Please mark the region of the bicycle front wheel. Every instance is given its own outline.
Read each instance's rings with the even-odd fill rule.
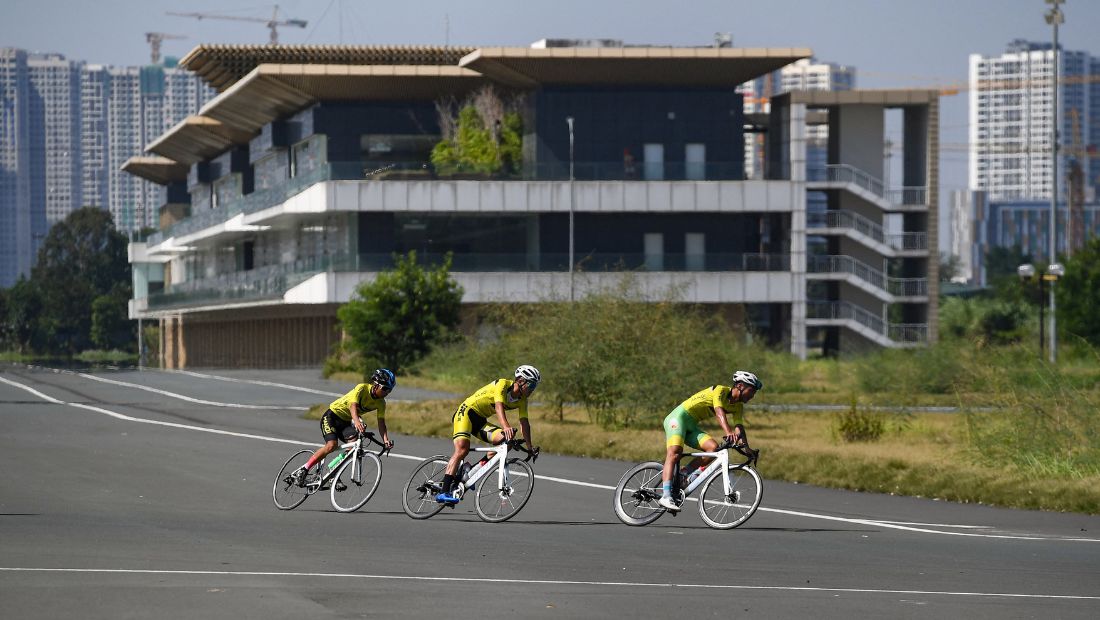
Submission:
[[[415,468],[404,488],[402,505],[406,514],[415,519],[427,519],[441,511],[444,505],[436,501],[435,496],[442,491],[442,480],[446,472],[449,457],[442,455],[435,455],[424,460]]]
[[[722,472],[716,472],[703,484],[699,502],[699,512],[702,519],[708,526],[717,529],[731,529],[743,524],[755,513],[762,499],[762,480],[754,468],[742,466],[729,466],[728,471],[730,482],[730,493],[726,494]]]
[[[273,486],[273,500],[277,508],[284,510],[290,510],[295,508],[305,501],[309,494],[306,486],[299,486],[294,479],[294,473],[300,468],[305,465],[312,454],[310,450],[303,449],[290,457],[283,465],[276,477]]]
[[[619,520],[630,526],[643,526],[653,522],[666,511],[658,503],[662,493],[662,480],[663,464],[656,462],[647,462],[634,466],[623,475],[616,487],[613,502],[614,511]]]
[[[378,487],[382,468],[380,460],[374,453],[365,451],[356,457],[349,457],[341,464],[330,489],[330,496],[333,507],[340,512],[352,512],[357,510],[370,500]]]
[[[509,459],[506,466],[503,486],[498,472],[489,473],[477,483],[476,496],[476,511],[482,520],[493,523],[506,521],[516,515],[530,499],[534,484],[534,472],[529,463],[520,459]]]

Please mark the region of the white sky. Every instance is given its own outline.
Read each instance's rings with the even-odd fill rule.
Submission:
[[[999,54],[1011,39],[1050,40],[1051,33],[1042,16],[1048,7],[1043,0],[662,0],[601,1],[555,0],[408,0],[401,2],[370,0],[281,0],[280,17],[308,20],[307,28],[280,28],[281,43],[339,44],[525,45],[542,38],[611,38],[639,44],[701,45],[711,43],[715,32],[732,32],[735,47],[811,47],[819,60],[855,65],[858,87],[927,87],[966,83],[969,53]],[[165,11],[208,12],[251,17],[269,17],[274,5],[237,0],[0,0],[0,45],[64,54],[69,58],[102,64],[133,65],[148,63],[149,51],[144,32],[157,31],[189,37],[164,42],[162,54],[180,56],[199,43],[267,43],[269,29],[262,23],[185,18],[165,15]],[[1064,48],[1100,54],[1100,0],[1068,0],[1062,8],[1067,18],[1059,33]],[[965,90],[941,101],[941,143],[958,145],[967,142],[967,99]],[[966,152],[951,148],[941,153],[941,185],[944,191],[966,188]],[[945,242],[946,200],[941,200],[941,249]]]

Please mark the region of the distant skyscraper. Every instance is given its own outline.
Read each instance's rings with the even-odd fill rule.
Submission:
[[[28,170],[30,165],[28,111],[30,103],[30,90],[26,51],[0,47],[0,287],[10,287],[20,276],[29,274],[32,255],[31,215],[30,210],[30,180]]]
[[[744,95],[744,113],[767,113],[770,109],[769,98],[784,92],[799,90],[843,91],[855,88],[856,72],[854,67],[832,63],[824,63],[811,59],[802,59],[777,71],[741,85],[738,90]],[[828,127],[812,125],[807,127],[807,168],[810,175],[814,169],[821,169],[826,162],[828,135]],[[746,144],[745,158],[747,178],[763,178],[763,134],[747,134],[745,138]]]
[[[969,141],[972,150],[969,165],[969,189],[986,191],[991,201],[1028,199],[1051,199],[1052,72],[1053,56],[1051,44],[1018,40],[1010,43],[1005,53],[998,56],[971,55],[969,61]],[[1099,102],[1100,88],[1093,80],[1100,79],[1100,62],[1085,52],[1060,50],[1058,56],[1060,80],[1058,96],[1061,154],[1059,161],[1059,193],[1065,196],[1065,177],[1069,157],[1080,156],[1088,177],[1086,185],[1095,185],[1100,174],[1100,161],[1088,155],[1089,145],[1100,139]],[[1075,139],[1074,115],[1083,153],[1076,154],[1068,151]]]
[[[195,113],[214,93],[198,77],[173,65],[114,68],[68,60],[58,54],[39,54],[11,48],[0,48],[0,253],[0,287],[10,287],[20,275],[27,275],[49,227],[85,205],[109,209],[118,229],[124,232],[157,225],[160,187],[120,171],[121,166],[128,158],[142,153],[145,145],[187,116]]]

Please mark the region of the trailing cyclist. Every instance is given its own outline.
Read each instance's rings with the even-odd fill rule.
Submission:
[[[459,468],[470,451],[470,437],[476,436],[483,441],[495,445],[514,438],[515,432],[506,415],[506,411],[519,409],[519,424],[528,449],[532,449],[531,432],[528,416],[528,399],[541,380],[541,375],[535,367],[528,365],[521,365],[515,369],[514,379],[501,378],[481,388],[463,402],[453,415],[453,434],[454,452],[448,464],[442,483],[442,492],[435,496],[439,503],[455,504],[461,499],[452,493],[458,477]],[[487,420],[495,414],[499,426]],[[492,457],[490,453],[484,460]]]
[[[391,448],[395,444],[389,439],[385,419],[386,402],[385,398],[396,385],[396,377],[390,369],[380,368],[371,373],[370,383],[360,383],[345,395],[332,402],[320,419],[320,428],[325,442],[295,474],[297,484],[302,487],[306,482],[306,474],[313,466],[339,447],[341,438],[349,441],[355,438],[357,432],[361,433],[366,431],[366,426],[361,417],[364,412],[377,411],[377,423],[384,447]]]
[[[700,428],[698,423],[712,416],[717,419],[727,441],[748,447],[747,435],[743,425],[743,405],[754,397],[755,393],[763,387],[762,382],[751,372],[739,370],[733,373],[730,386],[714,385],[700,391],[687,399],[666,416],[664,423],[666,435],[666,455],[662,477],[662,496],[657,503],[673,513],[680,510],[671,493],[673,472],[675,465],[683,455],[685,443],[694,448],[709,452],[717,451],[719,443]],[[691,474],[702,470],[712,459],[708,457],[696,457],[680,472],[684,483],[690,482]],[[726,415],[733,413],[734,423],[732,429]]]

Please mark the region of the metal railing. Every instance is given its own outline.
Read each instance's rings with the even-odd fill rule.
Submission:
[[[922,250],[927,249],[927,234],[921,232],[899,233],[885,233],[881,225],[859,214],[844,210],[834,210],[822,212],[807,212],[807,228],[844,229],[853,230],[871,238],[878,242],[898,250]]]
[[[878,334],[882,335],[895,342],[904,343],[927,343],[928,326],[924,324],[898,324],[888,323],[880,317],[865,309],[849,302],[841,301],[809,301],[807,305],[807,319],[844,320],[852,320]]]
[[[847,164],[828,164],[821,168],[806,171],[809,182],[846,183],[853,184],[895,205],[908,206],[922,206],[927,205],[927,188],[923,186],[910,186],[893,189],[886,189],[882,181],[863,170]]]
[[[927,278],[896,278],[887,276],[881,271],[850,256],[844,255],[829,255],[807,257],[807,271],[811,273],[835,273],[850,274],[894,296],[907,297],[923,296],[927,295]]]

